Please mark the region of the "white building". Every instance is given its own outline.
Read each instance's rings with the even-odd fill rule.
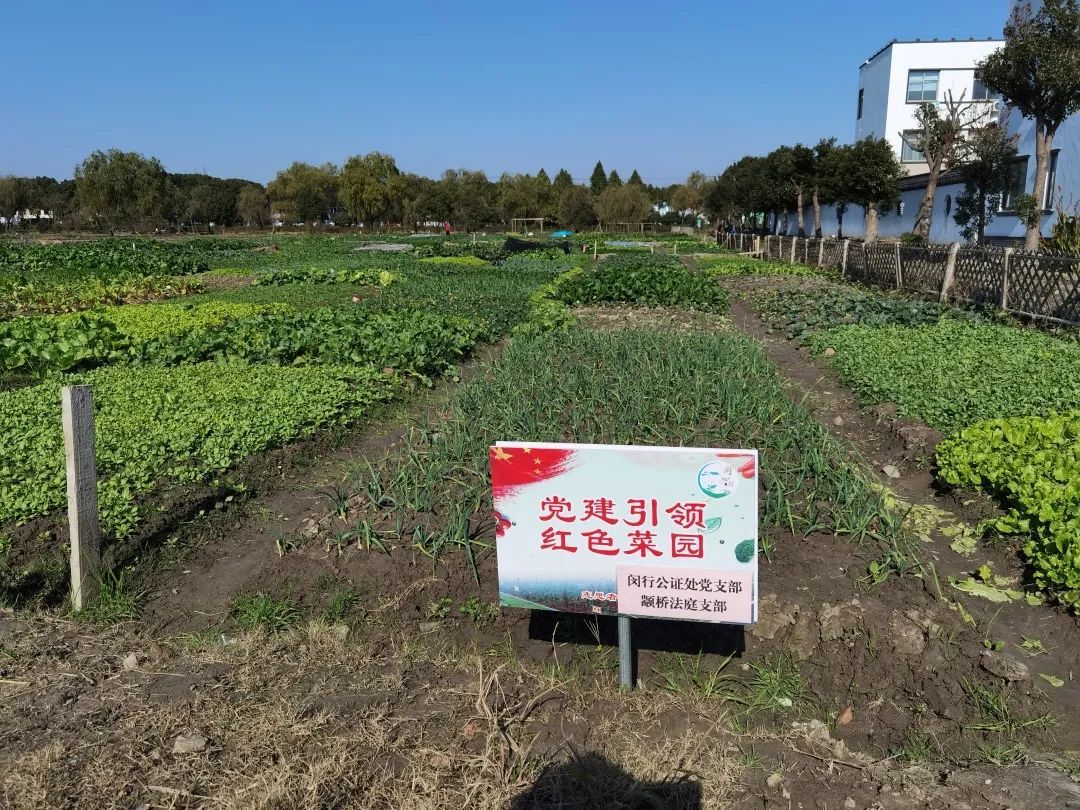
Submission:
[[[876,52],[859,67],[855,136],[858,141],[868,137],[887,139],[911,175],[927,173],[928,168],[923,156],[908,145],[901,133],[913,133],[918,130],[915,114],[921,104],[928,102],[942,102],[949,98],[985,103],[987,116],[994,116],[1000,102],[996,96],[975,79],[975,65],[1002,45],[1002,40],[959,40],[895,41]]]

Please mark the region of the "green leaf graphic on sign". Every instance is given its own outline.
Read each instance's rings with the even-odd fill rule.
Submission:
[[[735,553],[736,559],[742,563],[748,563],[753,559],[756,549],[756,544],[754,540],[750,539],[741,542],[736,546]]]
[[[718,530],[721,526],[723,521],[723,517],[715,517],[707,519],[704,523],[705,533],[712,533]]]

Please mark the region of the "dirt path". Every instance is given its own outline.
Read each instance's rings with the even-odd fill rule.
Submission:
[[[1020,581],[1025,572],[1015,550],[1003,545],[989,546],[981,542],[975,552],[964,556],[950,548],[956,537],[947,535],[979,512],[981,507],[942,495],[935,486],[931,466],[933,446],[941,435],[916,420],[896,418],[895,408],[887,405],[865,410],[830,370],[794,341],[772,333],[744,300],[733,298],[731,314],[733,325],[762,344],[768,357],[791,385],[793,397],[802,400],[829,430],[851,444],[870,462],[882,484],[889,487],[904,503],[929,506],[933,510],[918,528],[929,535],[920,556],[935,565],[945,599],[960,602],[989,643],[1005,642],[1002,656],[1025,663],[1035,681],[1042,672],[1066,681],[1063,687],[1053,688],[1041,683],[1059,715],[1070,728],[1065,734],[1069,746],[1080,746],[1080,735],[1065,718],[1080,716],[1080,686],[1073,678],[1080,673],[1080,622],[1061,609],[1028,605],[1022,600],[1001,604],[968,595],[948,585],[948,576],[962,579],[985,562],[997,573],[1009,575]],[[1040,642],[1046,651],[1031,657],[1022,646],[1029,638]],[[898,478],[889,477],[882,469],[892,466],[900,473]],[[989,650],[985,657],[995,657]]]

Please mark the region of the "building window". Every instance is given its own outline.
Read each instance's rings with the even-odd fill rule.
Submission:
[[[911,70],[908,77],[907,100],[910,103],[932,102],[936,100],[939,80],[939,70]]]
[[[861,120],[863,115],[864,93],[864,89],[859,89],[858,93],[857,108],[857,120]]]
[[[1055,201],[1056,175],[1058,162],[1059,150],[1053,150],[1050,156],[1050,160],[1046,180],[1046,185],[1044,193],[1044,202],[1043,209],[1052,211]]]
[[[945,202],[945,212],[946,216],[950,215],[952,211],[952,207],[953,201],[951,195],[946,195]]]
[[[1028,157],[1025,156],[1014,160],[1010,164],[1006,184],[1001,197],[1000,210],[1004,212],[1013,211],[1016,198],[1024,194],[1026,189]]]
[[[973,87],[972,100],[979,101],[986,101],[997,100],[1001,98],[1000,94],[989,89],[984,83],[977,78],[975,78]]]
[[[917,140],[922,135],[922,130],[906,130],[902,134],[901,161],[905,163],[922,163],[926,162],[925,154],[912,147],[909,141]]]

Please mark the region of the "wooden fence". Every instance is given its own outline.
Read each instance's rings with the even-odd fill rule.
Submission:
[[[891,242],[866,243],[855,240],[820,239],[742,234],[725,234],[720,245],[755,258],[833,269],[846,278],[889,289],[899,289],[952,301],[998,306],[1011,313],[1063,324],[1080,324],[1080,257],[1031,253],[1008,248],[968,247],[955,243],[951,245],[907,246]]]

